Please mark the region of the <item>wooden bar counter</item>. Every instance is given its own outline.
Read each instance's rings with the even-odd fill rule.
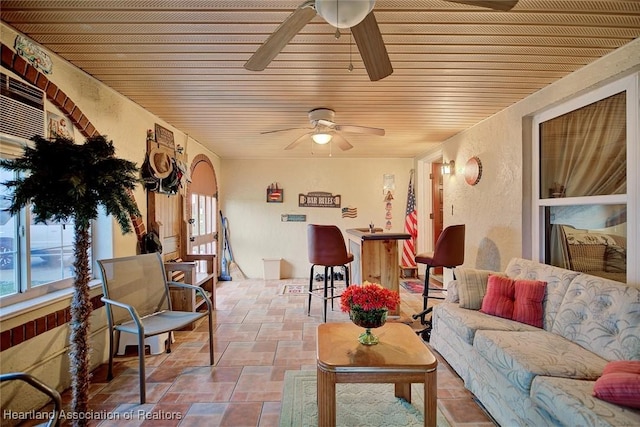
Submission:
[[[399,278],[400,274],[398,240],[410,240],[410,234],[385,232],[378,228],[372,232],[367,228],[346,229],[349,245],[349,251],[355,256],[351,268],[351,283],[360,284],[366,281],[380,284],[388,289],[399,292]],[[396,310],[390,311],[388,315],[399,316],[399,305]]]

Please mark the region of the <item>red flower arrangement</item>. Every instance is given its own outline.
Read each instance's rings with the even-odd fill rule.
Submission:
[[[376,283],[365,282],[361,285],[351,285],[342,293],[340,301],[342,312],[349,312],[353,309],[357,309],[365,311],[380,310],[386,309],[390,310],[394,310],[400,302],[399,293],[387,289]]]

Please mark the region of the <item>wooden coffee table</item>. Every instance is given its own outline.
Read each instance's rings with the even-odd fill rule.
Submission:
[[[357,337],[365,330],[351,323],[326,323],[318,325],[317,336],[317,380],[318,426],[336,426],[336,383],[395,383],[395,396],[411,402],[411,383],[424,383],[424,426],[436,427],[437,385],[436,375],[437,361],[428,348],[409,326],[399,323],[388,323],[372,332],[381,339],[378,345],[366,346],[359,343]]]

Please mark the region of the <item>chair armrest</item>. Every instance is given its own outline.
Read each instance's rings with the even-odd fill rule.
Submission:
[[[30,374],[22,372],[14,372],[8,373],[0,374],[0,382],[18,380],[23,381],[29,384],[52,399],[54,404],[54,410],[51,412],[53,415],[47,424],[47,427],[56,426],[56,427],[60,425],[60,417],[62,406],[61,397],[58,391],[44,383]]]
[[[183,283],[179,282],[174,282],[171,281],[167,282],[170,287],[176,287],[190,289],[195,291],[201,295],[202,296],[210,311],[214,309],[213,308],[210,298],[207,295],[205,291],[201,287]]]
[[[141,331],[144,329],[141,319],[134,307],[130,305],[117,301],[109,299],[103,296],[101,299],[105,304],[113,305],[126,310],[129,312],[133,320]]]

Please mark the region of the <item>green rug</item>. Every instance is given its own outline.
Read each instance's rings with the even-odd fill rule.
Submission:
[[[423,384],[412,384],[412,404],[395,397],[393,384],[341,384],[336,385],[336,400],[337,426],[395,426],[424,426],[423,409]],[[317,427],[316,376],[316,371],[286,371],[280,419],[280,427]],[[437,420],[438,427],[451,427],[442,414],[438,409]]]

